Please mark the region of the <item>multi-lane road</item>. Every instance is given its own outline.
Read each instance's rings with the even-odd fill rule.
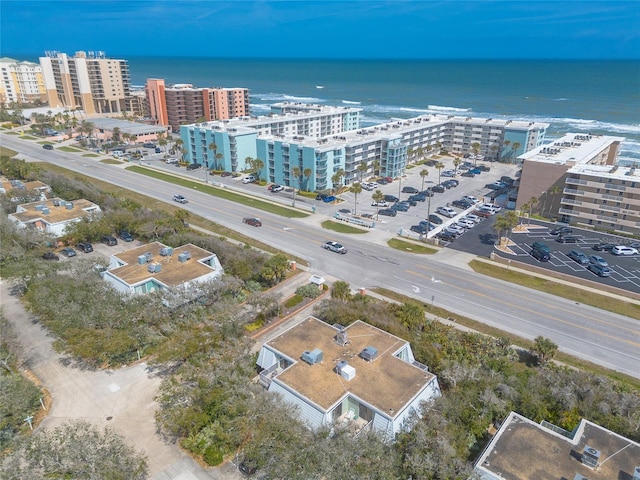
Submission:
[[[212,197],[195,189],[187,191],[182,187],[178,187],[73,153],[45,150],[37,143],[2,134],[2,145],[20,152],[20,158],[49,162],[146,195],[159,201],[172,202],[173,194],[180,193],[188,197],[190,203],[184,207],[195,214],[250,235],[261,241],[308,260],[312,272],[342,279],[350,283],[353,288],[382,286],[414,298],[443,307],[455,313],[530,339],[540,335],[550,338],[565,352],[608,368],[640,378],[640,321],[511,284],[475,273],[449,260],[450,255],[416,256],[385,247],[381,231],[349,236],[328,232],[318,225],[327,217],[317,214],[305,219],[289,219],[263,212],[257,212],[250,207]],[[336,240],[346,245],[349,251],[348,255],[338,255],[319,247],[327,240]],[[257,228],[242,224],[242,217],[259,215],[264,226]]]

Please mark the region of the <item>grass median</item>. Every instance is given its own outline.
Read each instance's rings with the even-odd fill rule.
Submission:
[[[326,229],[334,231],[339,233],[352,234],[364,234],[369,232],[363,229],[354,227],[346,224],[337,222],[330,220],[326,220],[321,223],[321,226]]]
[[[438,250],[433,248],[422,245],[412,242],[395,238],[389,239],[387,244],[392,248],[409,253],[420,254],[435,254]]]
[[[245,205],[267,212],[289,218],[304,218],[309,216],[307,213],[268,202],[222,188],[203,184],[200,182],[138,166],[132,166],[125,169],[144,175],[187,188],[196,190],[213,196]]]

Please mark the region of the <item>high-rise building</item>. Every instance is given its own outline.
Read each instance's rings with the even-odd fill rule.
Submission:
[[[148,79],[145,88],[150,117],[159,125],[171,126],[173,131],[178,131],[181,125],[205,121],[210,121],[227,119],[249,115],[249,91],[245,88],[195,88],[190,84],[178,84],[167,87],[163,79]]]
[[[126,113],[131,104],[130,97],[130,79],[128,61],[121,59],[108,59],[103,52],[76,52],[74,56],[70,57],[63,53],[49,51],[45,56],[40,58],[48,102],[51,107],[66,107],[72,109],[80,108],[88,114]]]
[[[36,63],[25,61],[20,61],[6,57],[0,58],[0,103],[7,104],[12,102],[21,103],[29,103],[37,100],[46,101],[46,96],[43,76],[41,67]]]

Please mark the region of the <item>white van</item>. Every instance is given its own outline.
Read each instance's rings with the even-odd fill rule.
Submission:
[[[242,183],[245,184],[252,183],[256,181],[257,180],[256,176],[252,175],[248,175],[242,179]]]
[[[169,158],[166,160],[166,164],[175,164],[179,163],[179,160],[176,158]]]

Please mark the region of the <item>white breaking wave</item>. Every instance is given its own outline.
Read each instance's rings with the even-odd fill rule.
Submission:
[[[431,111],[453,112],[468,112],[472,109],[468,108],[463,108],[453,107],[434,105],[429,104],[428,106],[428,110]]]
[[[345,104],[361,105],[362,102],[356,101],[354,101],[342,100],[342,103]]]
[[[262,101],[269,101],[273,102],[288,101],[300,102],[309,103],[322,103],[326,101],[326,100],[314,97],[302,97],[285,94],[277,93],[257,93],[252,95]]]
[[[554,101],[567,101],[570,99],[562,97],[560,98],[556,98],[552,100]]]
[[[423,109],[404,107],[399,107],[398,110],[400,111],[414,113],[422,114],[426,113],[430,113],[431,111],[427,109]]]
[[[321,89],[326,88],[324,86],[320,85],[316,85],[317,90],[318,89]]]

